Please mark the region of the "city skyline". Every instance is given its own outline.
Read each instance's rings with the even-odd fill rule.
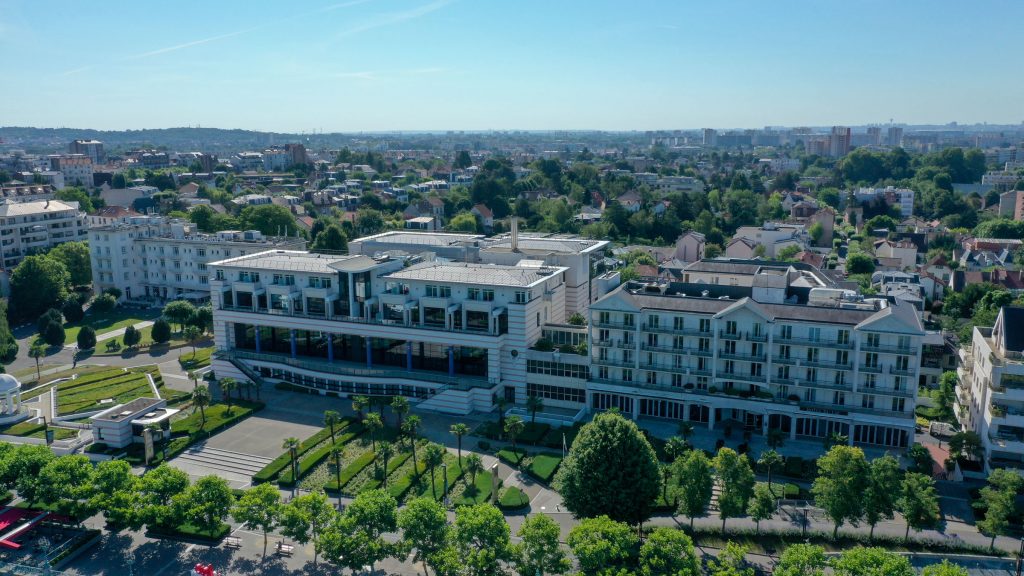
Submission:
[[[994,55],[1013,48],[1012,22],[1024,13],[1024,6],[986,1],[969,6],[940,3],[825,5],[797,2],[768,6],[727,3],[712,5],[641,3],[625,8],[614,3],[560,4],[519,3],[514,11],[488,4],[443,0],[428,1],[360,0],[309,4],[285,14],[270,13],[271,4],[181,4],[155,17],[146,6],[5,2],[0,2],[0,49],[23,58],[5,59],[0,68],[13,81],[0,96],[7,125],[113,130],[197,125],[292,133],[480,130],[639,130],[711,127],[813,126],[883,124],[1020,123],[1017,104],[1024,96],[1024,81],[1007,74]],[[989,42],[982,44],[969,40],[982,33]]]

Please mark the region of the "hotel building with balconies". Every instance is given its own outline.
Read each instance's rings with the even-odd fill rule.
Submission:
[[[218,375],[297,386],[340,395],[402,395],[420,401],[420,408],[460,414],[492,410],[494,395],[525,402],[526,350],[540,339],[545,325],[565,322],[566,268],[524,259],[513,265],[442,261],[430,255],[384,254],[342,256],[275,250],[215,262],[210,282],[217,352],[212,363]]]
[[[39,200],[37,201],[19,202],[9,201],[0,203],[0,250],[2,250],[2,269],[11,270],[28,255],[45,251],[61,243],[86,239],[85,213],[80,210],[77,202],[67,202],[56,200]]]
[[[984,472],[997,468],[1011,468],[1024,472],[1024,327],[1024,307],[1002,307],[992,328],[974,327],[971,347],[961,349],[961,365],[958,371],[960,377],[953,407],[963,428],[974,431],[980,436],[984,450]]]

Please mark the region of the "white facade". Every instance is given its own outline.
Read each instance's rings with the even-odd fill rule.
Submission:
[[[86,239],[85,213],[80,211],[77,202],[66,202],[55,200],[42,200],[29,202],[7,202],[0,204],[0,249],[3,255],[3,268],[9,270],[16,266],[26,255],[46,250],[60,243]]]
[[[276,247],[295,249],[304,249],[305,240],[292,238],[265,238],[258,232],[223,231],[215,234],[196,233],[190,223],[157,217],[129,216],[112,225],[93,228],[88,231],[94,287],[97,294],[108,288],[120,288],[124,300],[160,301],[181,298],[204,300],[209,297],[211,271],[207,265],[212,262],[253,253]]]
[[[1024,308],[1004,307],[992,328],[975,327],[970,348],[961,349],[962,366],[958,369],[959,381],[954,408],[961,425],[968,430],[972,430],[980,436],[984,449],[985,473],[995,468],[1009,468],[1024,472],[1024,360],[1021,324],[1024,319]]]

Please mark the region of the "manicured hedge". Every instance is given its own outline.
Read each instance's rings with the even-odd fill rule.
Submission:
[[[302,478],[310,471],[326,459],[330,454],[332,447],[336,445],[340,446],[346,443],[357,435],[354,433],[347,433],[340,436],[336,436],[337,442],[333,446],[330,442],[322,443],[320,447],[308,453],[298,461],[298,479]],[[296,480],[293,476],[289,461],[289,466],[279,475],[278,482],[279,486],[292,486]]]
[[[533,456],[526,468],[526,472],[532,476],[545,483],[550,483],[562,461],[561,455],[544,453]]]
[[[539,444],[551,429],[551,425],[544,423],[539,423],[527,422],[522,433],[518,436],[517,441],[528,444]]]
[[[418,462],[416,469],[411,471],[402,477],[389,484],[388,489],[389,494],[399,501],[406,495],[413,485],[420,477],[425,470],[425,466],[422,462]]]
[[[372,451],[367,451],[354,460],[341,471],[340,478],[340,484],[336,484],[338,478],[332,478],[325,486],[325,490],[337,491],[341,489],[352,480],[352,479],[376,459],[376,453]]]
[[[522,490],[517,487],[508,487],[503,489],[499,495],[498,503],[498,507],[502,509],[509,510],[521,509],[529,504],[529,498]]]
[[[252,476],[252,484],[259,484],[273,480],[284,470],[290,467],[291,457],[289,451],[285,451],[262,469]],[[300,458],[306,453],[330,437],[330,428],[324,428],[301,442],[296,456]],[[351,419],[345,419],[335,428],[336,438],[339,443],[344,443],[352,439],[344,440],[348,434],[340,434],[341,431],[355,432],[355,428],[350,430],[355,421]],[[362,425],[358,424],[358,429],[362,431]]]

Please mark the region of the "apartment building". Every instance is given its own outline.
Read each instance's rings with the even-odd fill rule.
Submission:
[[[102,165],[106,160],[103,142],[94,139],[88,140],[77,139],[68,144],[68,150],[69,154],[76,155],[83,155],[89,157],[93,165]]]
[[[960,423],[967,430],[973,430],[980,436],[984,450],[984,470],[986,474],[997,467],[1024,470],[1024,327],[1024,307],[1002,307],[992,328],[975,327],[970,348],[961,348],[961,366],[958,370],[959,379],[954,408]]]
[[[91,158],[83,154],[72,154],[68,155],[53,155],[49,157],[50,163],[50,170],[61,173],[63,177],[63,185],[59,185],[53,184],[56,188],[60,189],[66,186],[76,186],[92,188],[94,184],[93,173],[93,162]]]
[[[256,231],[223,231],[212,234],[199,233],[192,224],[184,221],[126,213],[115,222],[90,228],[88,232],[94,287],[97,294],[110,287],[122,290],[122,300],[155,303],[181,298],[202,301],[209,298],[211,272],[208,267],[209,263],[275,248],[290,249],[305,249],[305,240],[291,237],[269,238]]]
[[[529,260],[510,265],[444,261],[427,256],[380,254],[339,256],[283,250],[272,250],[215,262],[210,280],[217,351],[213,364],[218,375],[287,383],[336,394],[401,395],[420,400],[422,408],[457,414],[491,410],[494,394],[525,402],[525,351],[540,339],[545,323],[564,323],[567,269]]]
[[[759,433],[778,428],[793,438],[824,438],[836,434],[846,435],[852,444],[905,448],[913,441],[915,405],[923,328],[912,307],[842,295],[833,299],[837,290],[813,288],[805,299],[787,284],[779,284],[768,291],[780,293],[760,301],[751,296],[735,297],[736,288],[680,284],[627,284],[591,305],[590,335],[591,365],[585,405],[592,410],[616,408],[635,417],[665,418],[702,424],[710,428],[733,426]]]
[[[10,270],[23,260],[26,255],[46,250],[60,243],[86,239],[85,213],[79,210],[78,203],[53,200],[41,200],[25,202],[8,202],[0,203],[0,248],[3,258],[3,269]]]

